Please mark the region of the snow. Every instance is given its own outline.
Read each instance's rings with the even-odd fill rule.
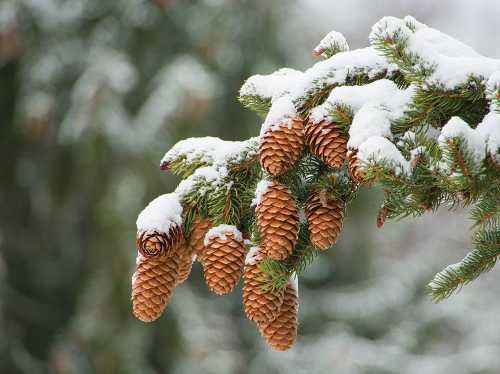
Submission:
[[[156,230],[160,232],[167,233],[173,225],[180,225],[182,222],[181,214],[182,216],[183,209],[179,201],[179,196],[175,193],[171,193],[167,194],[161,195],[150,202],[141,212],[138,216],[136,223],[138,231]]]
[[[300,71],[288,68],[283,68],[267,75],[259,75],[261,74],[254,75],[247,79],[240,90],[240,96],[258,96],[267,99],[274,100],[280,97],[290,91],[291,84],[304,74]]]
[[[349,133],[348,148],[353,149],[357,149],[363,142],[367,141],[370,137],[375,136],[391,138],[392,137],[391,130],[391,123],[386,112],[378,106],[371,104],[367,104],[356,114],[349,129]]]
[[[348,77],[355,73],[365,73],[371,78],[385,71],[392,71],[397,69],[396,65],[391,64],[371,46],[350,51],[342,52],[336,54],[326,60],[320,61],[305,71],[303,75],[294,85],[291,94],[294,99],[301,99],[304,94],[320,84],[341,85],[345,84]]]
[[[385,138],[380,136],[372,136],[362,143],[358,149],[357,157],[361,161],[367,162],[384,163],[388,164],[388,166],[393,168],[396,175],[409,174],[410,168],[409,162],[404,158],[400,152],[392,142]]]
[[[298,296],[298,278],[296,274],[295,274],[291,276],[289,280],[288,285],[292,287],[295,291],[297,298]]]
[[[311,90],[323,85],[342,85],[346,83],[346,80],[354,74],[364,73],[370,77],[374,77],[386,71],[392,71],[397,70],[397,65],[389,63],[386,59],[372,47],[367,47],[350,51],[340,52],[329,58],[318,62],[304,72],[291,69],[282,69],[272,74],[266,75],[254,75],[247,80],[240,90],[240,96],[253,95],[258,95],[265,99],[271,99],[273,104],[280,98],[284,96],[289,96],[290,101],[297,104],[306,98]]]
[[[256,264],[257,260],[259,256],[259,247],[257,246],[252,246],[246,256],[245,261],[245,265],[252,265]]]
[[[349,46],[346,39],[343,34],[336,31],[331,31],[324,37],[314,49],[313,52],[317,55],[322,55],[325,51],[329,49],[333,49],[339,51],[349,51]]]
[[[242,157],[246,154],[256,152],[255,142],[256,138],[251,138],[245,141],[227,141],[214,137],[200,137],[196,138],[189,138],[178,142],[165,154],[160,163],[169,163],[181,157],[185,157],[187,162],[192,162],[198,160],[205,163],[213,165],[225,165],[229,160],[237,162]]]
[[[264,133],[269,130],[271,131],[275,130],[284,124],[290,127],[292,126],[292,120],[297,116],[297,112],[289,94],[276,100],[272,105],[261,128],[260,136],[263,136]]]
[[[500,113],[500,71],[498,71],[493,74],[490,77],[487,83],[488,95],[488,99],[492,100],[491,105],[491,110],[495,110]]]
[[[487,83],[487,86],[490,90],[495,91],[499,89],[500,89],[500,71],[497,71],[491,75]]]
[[[478,125],[475,131],[484,142],[486,145],[486,150],[497,163],[500,163],[500,113],[494,112],[490,112],[484,117],[482,122]]]
[[[262,197],[262,195],[266,192],[268,188],[272,183],[271,181],[265,180],[261,180],[257,185],[256,187],[255,196],[251,203],[251,206],[256,206],[260,204]]]
[[[500,70],[500,60],[484,57],[465,44],[439,31],[419,23],[409,16],[402,20],[394,17],[383,17],[373,28],[369,38],[373,44],[379,37],[388,38],[401,38],[406,39],[408,53],[418,57],[422,66],[432,69],[432,73],[425,79],[425,84],[429,86],[437,86],[452,90],[460,85],[466,83],[472,75],[482,79],[487,79],[496,71]],[[409,25],[415,26],[414,32]]]
[[[382,79],[362,86],[343,86],[334,88],[325,102],[321,105],[313,109],[310,118],[314,123],[324,120],[331,120],[329,117],[329,109],[333,108],[338,105],[346,105],[353,111],[354,115],[353,121],[349,129],[349,135],[348,148],[357,148],[371,136],[380,136],[391,138],[391,123],[404,116],[405,112],[412,101],[413,96],[415,92],[415,87],[411,86],[405,90],[401,90],[391,81],[386,79]]]
[[[227,167],[223,166],[217,168],[212,166],[208,166],[199,168],[190,176],[180,182],[175,191],[181,199],[187,194],[196,188],[201,195],[204,191],[200,183],[208,183],[213,187],[222,186],[225,178],[228,174]]]
[[[477,130],[473,129],[464,121],[460,118],[455,116],[450,119],[446,125],[442,128],[441,133],[438,139],[440,147],[446,147],[449,140],[459,137],[463,138],[469,151],[470,151],[476,162],[481,162],[485,156],[486,142],[485,135],[489,134],[489,130],[493,127],[487,122],[482,126],[482,130]],[[494,119],[491,123],[495,123]],[[498,122],[494,125],[498,126]]]
[[[226,240],[228,234],[232,234],[234,239],[238,241],[243,242],[242,234],[234,225],[221,224],[209,230],[206,234],[204,240],[204,245],[207,246],[212,238],[218,237],[222,240]]]

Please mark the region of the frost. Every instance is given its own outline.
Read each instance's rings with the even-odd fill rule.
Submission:
[[[182,222],[181,214],[182,216],[183,209],[179,201],[179,196],[175,193],[170,193],[168,194],[161,195],[150,202],[141,212],[138,216],[136,223],[137,229],[143,231],[152,230],[156,230],[164,233],[168,232],[172,225],[180,225]]]
[[[393,143],[384,137],[376,136],[372,136],[359,146],[357,156],[360,161],[369,162],[374,162],[378,164],[384,163],[393,168],[396,175],[409,174],[410,168],[409,162],[405,159]]]
[[[267,180],[261,180],[257,185],[256,187],[255,196],[251,203],[251,206],[256,206],[260,204],[262,197],[262,195],[266,192],[268,188],[268,187],[273,183]]]
[[[470,151],[476,162],[481,162],[485,156],[486,143],[485,135],[490,133],[488,132],[492,127],[488,123],[488,119],[482,127],[482,130],[473,129],[464,121],[458,117],[452,117],[442,129],[441,134],[438,139],[440,147],[447,147],[448,140],[460,137],[463,138],[469,151]],[[498,126],[498,122],[492,121],[495,125]]]
[[[321,55],[329,49],[340,51],[348,51],[349,47],[346,39],[343,34],[336,31],[331,31],[326,35],[314,49],[313,52],[317,55]]]
[[[204,245],[207,246],[211,238],[217,237],[222,240],[226,240],[228,234],[232,234],[234,239],[241,242],[243,241],[242,235],[240,231],[233,225],[221,224],[209,230],[206,234],[204,240]]]
[[[245,265],[254,265],[256,262],[258,258],[259,254],[259,247],[257,246],[252,246],[246,256],[245,261]]]

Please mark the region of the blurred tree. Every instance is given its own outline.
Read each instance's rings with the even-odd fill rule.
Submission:
[[[193,130],[234,138],[248,135],[251,123],[235,98],[236,89],[258,64],[274,67],[284,62],[284,55],[275,46],[275,19],[283,10],[280,2],[271,5],[264,1],[186,1],[126,1],[118,2],[49,0],[41,2],[23,1],[3,1],[0,7],[0,100],[2,178],[1,253],[6,265],[0,272],[6,280],[1,284],[0,373],[79,372],[122,373],[169,372],[182,346],[174,312],[154,327],[146,327],[132,319],[129,308],[129,286],[126,281],[132,273],[134,229],[130,220],[149,197],[172,186],[174,179],[159,174],[156,164],[167,146],[179,137],[189,136]]]

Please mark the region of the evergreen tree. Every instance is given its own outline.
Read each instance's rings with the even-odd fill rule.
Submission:
[[[184,178],[173,193],[160,196],[144,209],[137,222],[139,246],[148,245],[142,239],[144,233],[154,231],[156,236],[167,235],[172,225],[182,225],[186,240],[202,219],[210,221],[200,258],[209,285],[208,274],[224,272],[237,279],[243,271],[243,261],[229,263],[224,244],[216,248],[211,245],[214,239],[224,242],[229,237],[251,248],[246,259],[247,266],[253,264],[258,257],[262,294],[256,295],[263,303],[274,294],[292,289],[297,293],[297,278],[317,254],[335,243],[340,232],[345,208],[355,197],[360,184],[382,186],[385,195],[376,221],[381,228],[386,220],[418,216],[443,206],[451,208],[472,206],[471,217],[474,223],[473,249],[463,260],[438,273],[427,287],[431,297],[438,302],[494,266],[500,252],[499,212],[500,160],[500,62],[480,55],[462,43],[409,17],[402,19],[385,17],[372,27],[369,47],[350,51],[344,36],[335,32],[328,34],[314,50],[325,59],[304,72],[286,68],[266,76],[258,75],[249,78],[240,90],[240,102],[265,118],[259,137],[240,142],[229,142],[214,138],[191,138],[177,143],[162,159],[160,168],[172,171]],[[290,305],[281,298],[281,312],[257,323],[262,334],[271,346],[280,350],[289,348],[296,335],[296,317],[290,316]],[[207,264],[205,253],[227,259],[225,263]],[[181,245],[173,253],[165,256],[173,261],[183,252]],[[278,341],[269,335],[269,327],[274,325],[271,331],[286,340]],[[230,254],[241,258],[241,250],[237,249]]]

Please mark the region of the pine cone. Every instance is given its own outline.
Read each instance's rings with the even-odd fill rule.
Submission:
[[[286,186],[273,181],[262,195],[259,203],[256,208],[256,213],[258,225],[261,233],[264,245],[262,249],[265,255],[276,260],[282,260],[288,257],[292,251],[298,239],[299,225],[299,219],[297,205],[290,191]]]
[[[331,168],[337,169],[341,168],[345,159],[347,150],[347,140],[345,135],[341,128],[335,123],[325,120],[315,123],[309,120],[305,128],[305,139],[312,153],[320,159]]]
[[[377,226],[378,228],[382,228],[385,223],[387,216],[389,212],[388,208],[384,206],[382,206],[379,210],[377,216]]]
[[[292,120],[290,125],[288,122],[281,123],[277,128],[267,130],[261,138],[259,149],[260,163],[263,169],[272,175],[276,176],[285,172],[298,161],[301,155],[304,144],[304,140],[303,129],[304,129],[303,120],[297,117]]]
[[[261,334],[269,345],[276,350],[284,351],[292,347],[296,339],[298,326],[298,296],[296,290],[296,288],[289,283],[286,287],[284,293],[284,297],[282,306],[278,316],[272,322],[259,322],[259,329]]]
[[[161,232],[157,230],[152,230],[138,231],[136,238],[137,249],[143,256],[148,258],[164,256],[171,256],[177,247],[182,243],[183,239],[182,228],[178,225],[173,225],[170,229],[168,233]]]
[[[209,238],[206,242],[205,250],[200,258],[203,268],[206,283],[210,291],[220,295],[226,294],[233,290],[240,278],[242,273],[245,255],[245,248],[241,239],[236,237],[233,232],[227,232],[220,236],[214,236]]]
[[[265,274],[260,270],[260,266],[263,256],[259,252],[252,254],[251,251],[247,257],[244,269],[243,301],[246,315],[249,320],[260,322],[269,322],[275,319],[278,315],[283,301],[284,293],[283,289],[274,291],[270,290],[263,290]],[[252,251],[257,249],[252,249]]]
[[[140,320],[144,322],[150,322],[155,320],[161,315],[169,301],[178,279],[179,273],[179,262],[177,256],[169,257],[164,256],[155,258],[147,258],[140,254],[137,255],[137,267],[132,279],[132,292],[133,314]]]
[[[195,254],[200,258],[203,252],[204,248],[204,240],[206,233],[213,227],[209,219],[197,216],[194,220],[192,224],[191,231],[189,239],[189,244],[193,249]]]
[[[183,282],[188,278],[190,274],[192,269],[192,265],[195,254],[193,249],[186,244],[179,253],[179,271],[178,282],[179,284]]]
[[[359,161],[357,158],[357,150],[349,150],[348,155],[347,153],[348,161],[348,168],[350,177],[356,182],[358,183],[362,183],[366,182],[366,174],[361,170]]]
[[[314,247],[323,250],[327,249],[335,244],[342,228],[343,214],[343,204],[328,195],[327,190],[316,191],[311,193],[307,201],[306,212],[309,226],[310,240]]]

